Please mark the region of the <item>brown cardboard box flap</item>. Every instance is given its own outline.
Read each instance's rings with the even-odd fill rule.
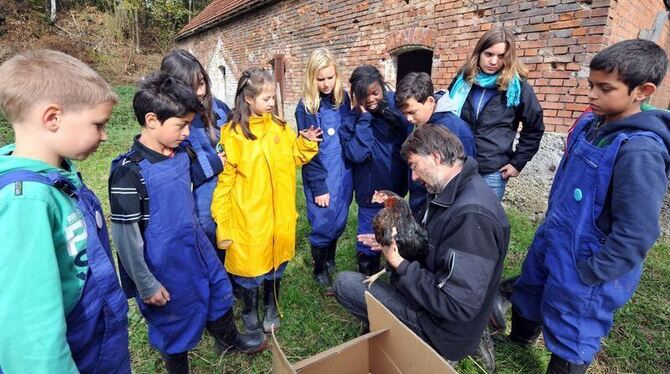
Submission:
[[[385,334],[376,337],[372,344],[374,349],[378,349],[380,354],[373,355],[372,368],[374,373],[381,373],[385,371],[376,371],[374,358],[389,357],[401,373],[420,373],[424,374],[437,373],[457,373],[454,369],[431,347],[394,316],[389,310],[367,291],[365,295],[371,331],[388,330]]]
[[[279,374],[360,374],[386,374],[419,373],[423,374],[438,373],[457,373],[453,368],[427,344],[423,341],[400,321],[377,300],[370,293],[366,292],[366,300],[371,332],[293,364],[289,362],[277,341],[276,336],[272,333],[273,372]]]

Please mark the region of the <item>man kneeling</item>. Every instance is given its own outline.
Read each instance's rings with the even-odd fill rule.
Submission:
[[[401,153],[412,171],[412,179],[423,184],[429,193],[429,202],[420,215],[429,234],[429,248],[424,261],[408,261],[399,255],[395,242],[387,247],[382,247],[374,241],[374,236],[362,236],[358,238],[382,251],[392,272],[389,283],[378,281],[371,286],[370,292],[398,318],[447,360],[457,361],[478,351],[490,371],[494,369],[492,346],[485,331],[493,298],[497,290],[509,241],[510,227],[504,211],[497,197],[478,173],[475,159],[464,155],[463,147],[459,140],[444,127],[427,124],[418,127],[403,144]],[[333,283],[337,300],[352,314],[367,323],[364,275],[354,272],[341,272]],[[484,334],[487,349],[478,346]]]

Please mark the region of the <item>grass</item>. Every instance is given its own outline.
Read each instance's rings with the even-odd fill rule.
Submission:
[[[653,373],[670,372],[670,245],[658,244],[650,252],[645,265],[645,271],[636,295],[617,315],[611,335],[603,341],[603,347],[589,373]],[[300,179],[298,181],[298,209],[301,214],[298,220],[296,257],[289,264],[282,287],[280,306],[283,313],[282,327],[277,334],[280,343],[291,362],[298,361],[357,336],[361,325],[331,298],[324,298],[311,277],[311,261],[307,239],[309,228],[304,212],[305,208]],[[127,150],[139,128],[134,119],[130,102],[134,87],[124,86],[116,89],[121,97],[109,125],[109,140],[93,155],[79,165],[86,182],[98,195],[107,213],[109,213],[107,179],[111,160],[118,154]],[[193,373],[267,373],[271,371],[271,355],[268,350],[256,356],[234,355],[216,356],[212,339],[206,336],[190,354]],[[543,373],[550,357],[541,341],[527,350],[502,342],[496,344],[497,373]],[[131,311],[129,316],[132,363],[134,373],[165,373],[159,354],[147,344],[146,324],[138,312],[134,301],[130,301]],[[504,276],[517,275],[536,228],[522,213],[508,209],[508,216],[512,225],[512,236]],[[338,268],[342,270],[355,268],[354,250],[356,207],[353,203],[345,233],[340,240],[337,256]],[[471,359],[464,359],[455,368],[462,373],[482,373]],[[13,141],[7,122],[0,117],[0,145]]]

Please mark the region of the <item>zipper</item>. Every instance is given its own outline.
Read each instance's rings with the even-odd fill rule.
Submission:
[[[483,99],[486,93],[486,89],[482,87],[482,91],[477,106],[475,120],[477,120],[481,112]]]

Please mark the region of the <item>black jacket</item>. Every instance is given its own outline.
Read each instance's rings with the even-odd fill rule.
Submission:
[[[476,116],[475,109],[470,96],[465,102],[461,110],[461,118],[469,124],[475,136],[477,161],[479,165],[479,173],[483,175],[493,173],[510,162],[517,170],[521,171],[537,152],[544,132],[543,114],[542,109],[532,88],[526,80],[521,80],[521,93],[520,104],[515,107],[507,107],[506,91],[498,91],[488,102],[481,111],[479,117]],[[513,149],[513,143],[520,123],[523,124],[516,150]],[[475,90],[470,90],[471,97]]]
[[[444,357],[450,360],[458,360],[473,353],[487,324],[492,301],[499,284],[510,235],[510,226],[500,202],[477,171],[477,164],[472,158],[467,158],[461,171],[428,206],[426,225],[428,231],[430,247],[424,266],[417,262],[403,261],[395,271],[394,283],[406,297],[419,308],[418,316],[421,327],[429,339],[431,345]]]

